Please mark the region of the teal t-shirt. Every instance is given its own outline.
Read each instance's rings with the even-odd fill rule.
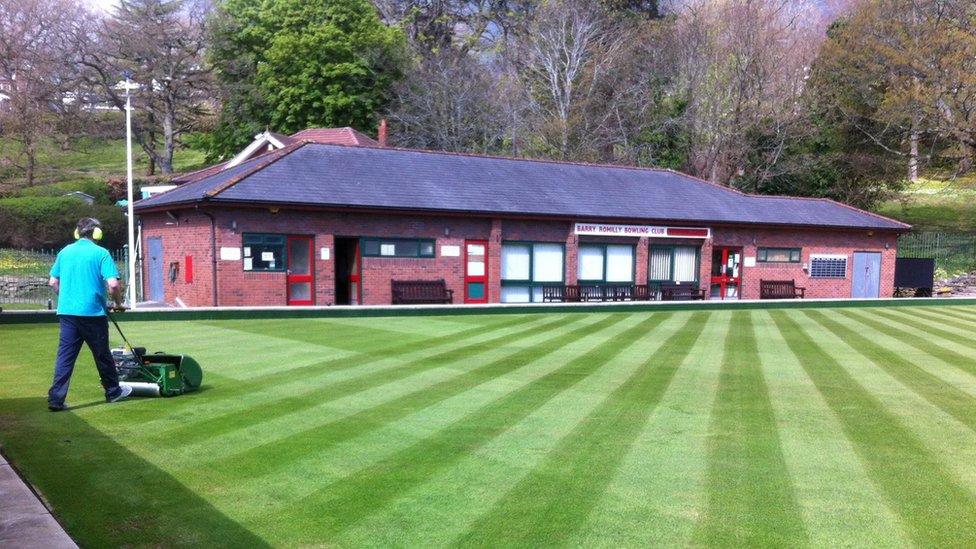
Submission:
[[[88,239],[82,238],[60,250],[49,275],[60,280],[60,288],[58,301],[57,314],[62,315],[87,316],[105,316],[104,305],[106,301],[106,281],[111,278],[119,278],[118,270],[109,252]]]

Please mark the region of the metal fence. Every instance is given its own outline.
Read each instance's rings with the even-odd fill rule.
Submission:
[[[0,248],[0,307],[8,309],[32,309],[56,307],[57,297],[48,285],[49,275],[57,254],[57,250],[44,250],[6,249]],[[125,250],[117,250],[112,254],[123,280],[123,285],[127,274]]]
[[[976,234],[968,233],[917,232],[906,234],[898,239],[898,257],[917,258],[933,258],[936,262],[936,268],[949,276],[976,271]]]

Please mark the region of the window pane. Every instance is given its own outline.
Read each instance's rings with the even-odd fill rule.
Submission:
[[[579,255],[578,260],[578,278],[581,280],[604,280],[604,250],[602,246],[580,246],[578,251]]]
[[[563,261],[564,249],[562,245],[558,244],[533,244],[533,280],[537,282],[559,282],[563,280],[563,272],[564,268]]]
[[[243,271],[281,271],[285,269],[285,257],[286,239],[285,235],[261,234],[244,234],[241,239],[245,249],[251,255],[245,257],[243,263]]]
[[[648,278],[651,281],[670,281],[671,277],[671,256],[672,252],[670,248],[652,248],[650,250],[650,256]]]
[[[528,245],[518,244],[503,244],[502,250],[501,273],[502,280],[528,280],[530,276],[530,249]]]
[[[810,276],[813,278],[846,278],[847,257],[815,257],[811,257],[810,270]]]
[[[380,242],[376,240],[365,240],[364,243],[363,255],[372,256],[380,255]]]
[[[688,246],[674,247],[674,282],[692,282],[698,280],[697,263],[697,248]]]
[[[394,255],[398,257],[415,257],[419,256],[419,241],[413,240],[399,240],[395,242],[395,251]]]
[[[610,245],[606,247],[607,259],[607,271],[606,278],[607,282],[633,282],[634,276],[633,269],[634,265],[633,260],[634,247],[627,245]]]
[[[434,251],[435,245],[433,241],[422,241],[420,244],[420,256],[425,257],[434,257],[435,253]]]
[[[296,239],[289,242],[289,261],[288,268],[292,274],[306,275],[310,273],[310,251],[309,242],[305,240],[300,240]]]
[[[504,303],[528,303],[530,300],[530,288],[523,286],[503,286],[501,292],[501,301]]]
[[[532,302],[539,303],[543,302],[543,288],[539,286],[531,287],[532,293]]]
[[[788,248],[760,248],[759,260],[766,262],[786,262],[799,261],[799,250]]]

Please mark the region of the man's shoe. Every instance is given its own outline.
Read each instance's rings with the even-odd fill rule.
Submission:
[[[66,410],[67,406],[63,403],[59,404],[55,403],[49,403],[48,406],[49,411],[53,412],[57,412]]]
[[[121,401],[129,397],[133,390],[131,386],[123,385],[118,386],[119,392],[116,396],[107,398],[107,402],[112,403]]]

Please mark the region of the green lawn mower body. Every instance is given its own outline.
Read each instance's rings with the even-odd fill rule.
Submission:
[[[189,356],[161,353],[147,354],[144,348],[137,347],[130,350],[126,348],[114,349],[112,351],[119,377],[120,385],[127,385],[133,387],[133,394],[137,396],[176,396],[199,389],[202,383],[203,374],[199,363]]]

